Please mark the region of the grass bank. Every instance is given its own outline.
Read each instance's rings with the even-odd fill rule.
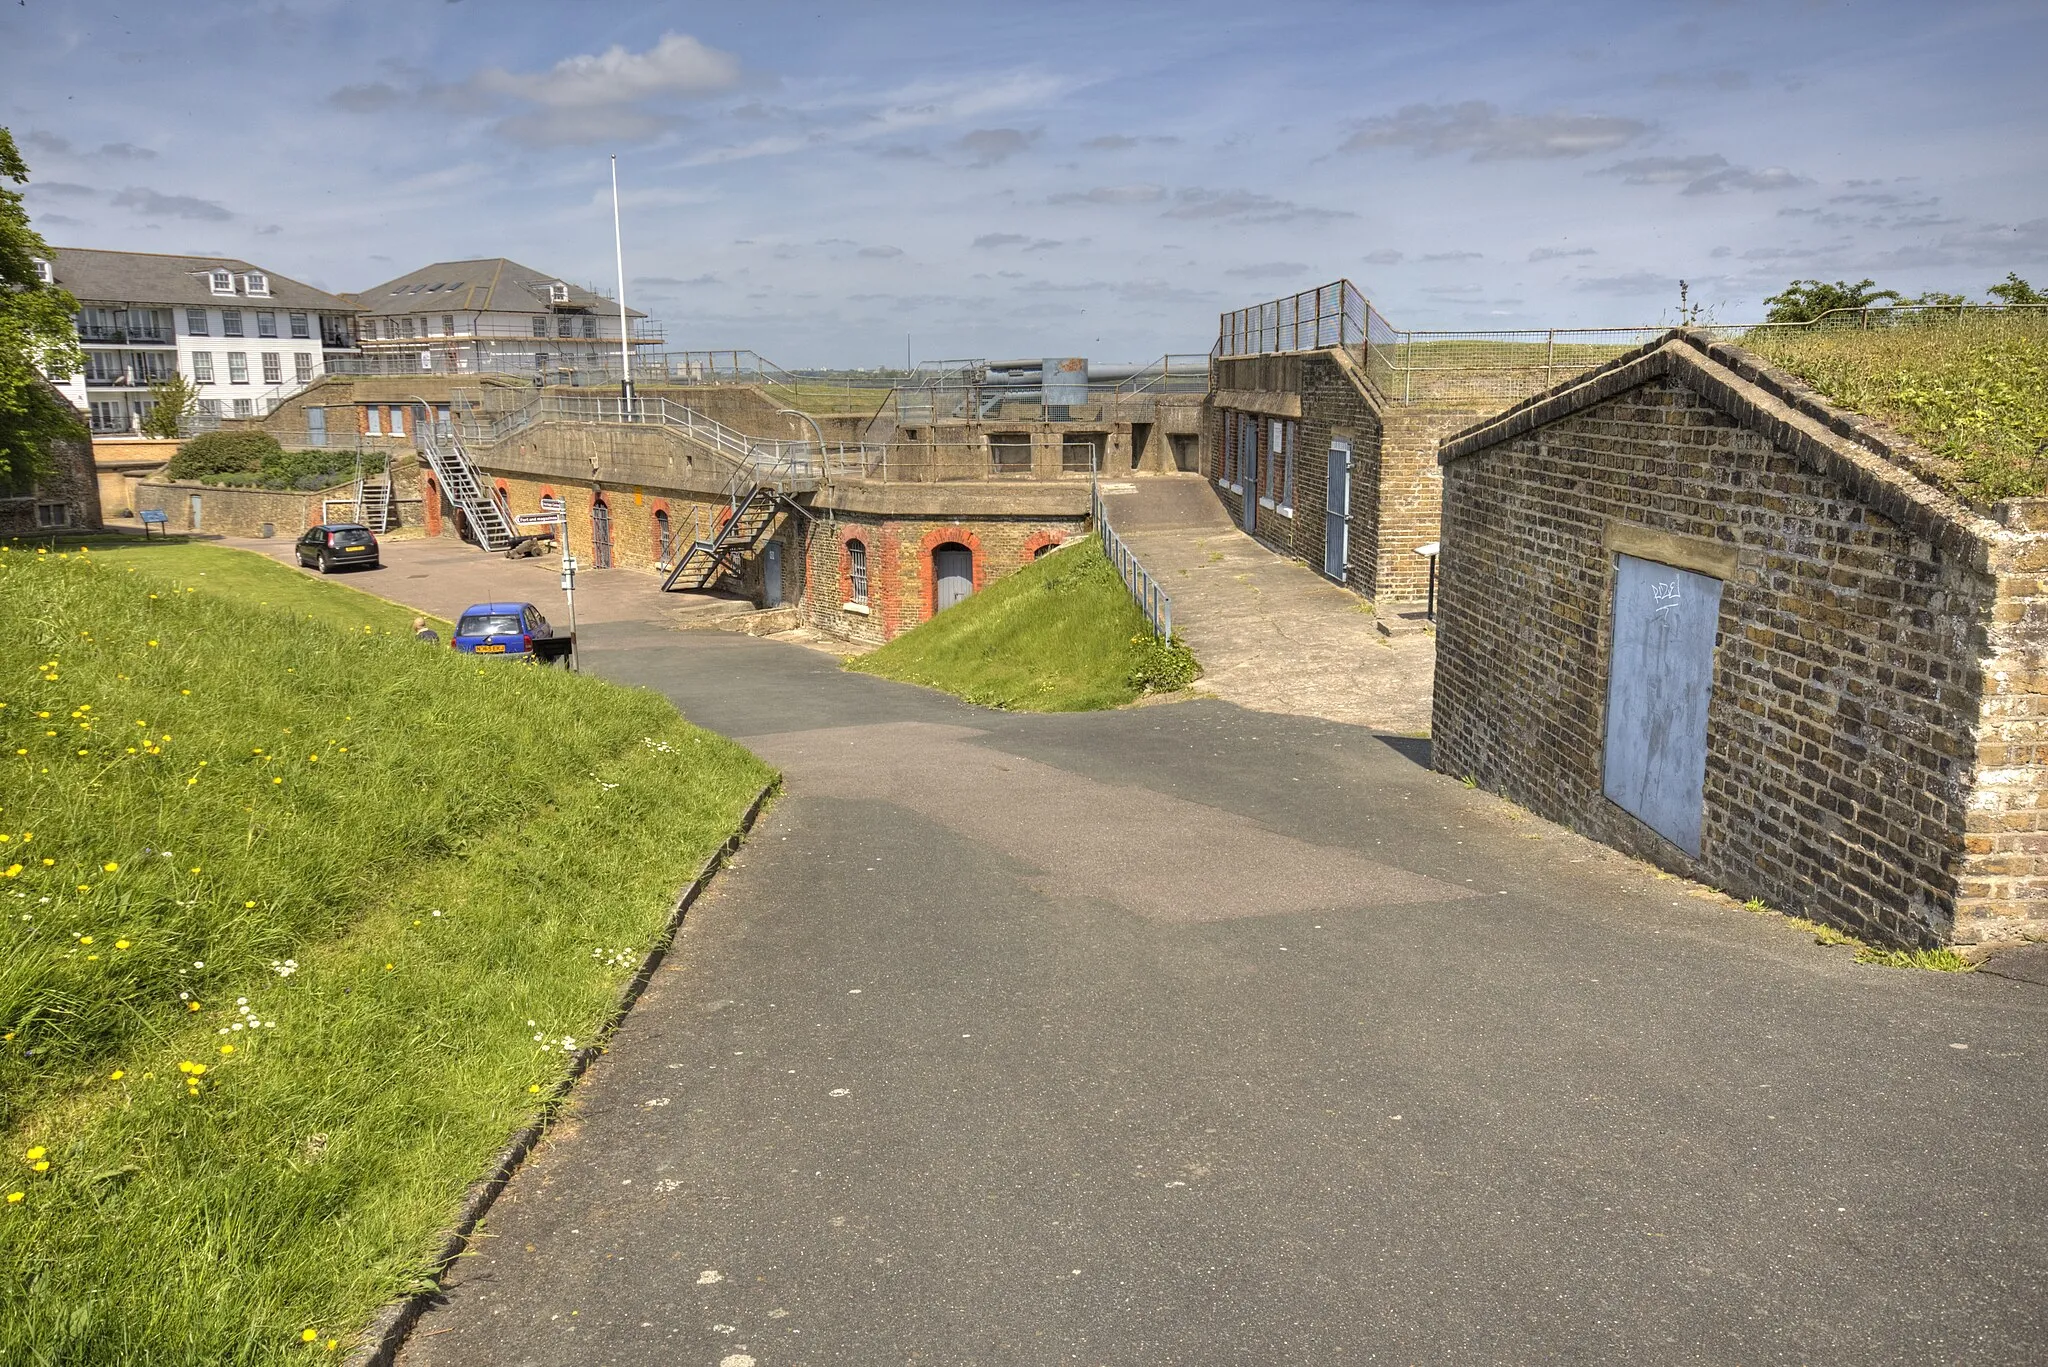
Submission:
[[[1094,710],[1122,706],[1146,694],[1184,687],[1197,676],[1195,661],[1184,645],[1159,643],[1093,536],[1082,543],[1045,556],[847,666],[854,670],[941,689],[985,706],[1044,712]]]
[[[214,559],[153,549],[132,556],[0,550],[0,767],[0,1264],[0,1362],[275,1363],[343,1347],[380,1304],[415,1285],[467,1184],[538,1107],[663,924],[673,898],[771,775],[744,750],[687,724],[663,698],[568,673],[482,664],[379,628],[374,609],[342,586],[303,580],[308,597],[264,607],[219,590]]]
[[[1943,459],[1945,467],[1931,473],[1952,491],[1979,502],[2048,492],[2048,318],[1982,311],[1871,328],[1760,328],[1745,334],[1741,345],[1772,363],[1794,373],[1832,401],[1890,424]]]
[[[321,579],[252,551],[195,541],[125,537],[50,543],[58,547],[85,545],[93,559],[160,578],[175,578],[180,590],[229,599],[264,609],[274,609],[349,630],[409,636],[416,611],[376,596],[380,573],[361,571]],[[452,627],[444,620],[428,615],[428,623],[446,639]],[[335,592],[337,586],[346,586],[356,592]]]

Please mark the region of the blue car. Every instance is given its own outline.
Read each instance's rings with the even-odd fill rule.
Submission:
[[[545,662],[565,656],[570,646],[569,638],[556,638],[552,627],[533,604],[498,602],[472,605],[464,610],[454,628],[450,643],[454,650],[481,655],[530,656]]]

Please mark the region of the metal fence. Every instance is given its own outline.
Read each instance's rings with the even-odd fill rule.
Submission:
[[[1172,609],[1170,596],[1144,567],[1112,526],[1101,498],[1099,487],[1091,487],[1091,515],[1096,525],[1104,551],[1136,604],[1144,614],[1154,634],[1165,641],[1172,639]]]
[[[1348,346],[1364,346],[1368,338],[1368,302],[1348,279],[1222,314],[1216,355],[1230,357]]]

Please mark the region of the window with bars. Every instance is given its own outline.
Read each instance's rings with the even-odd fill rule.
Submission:
[[[854,538],[846,543],[850,597],[850,602],[857,605],[867,606],[869,594],[867,550],[863,541]]]

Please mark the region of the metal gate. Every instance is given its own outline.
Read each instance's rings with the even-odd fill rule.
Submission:
[[[592,527],[592,569],[612,569],[612,551],[611,530],[608,506],[601,499],[593,503],[591,515]]]
[[[1341,583],[1346,579],[1348,556],[1348,524],[1350,495],[1351,451],[1348,441],[1332,441],[1329,451],[1325,538],[1325,575]]]
[[[973,593],[973,574],[972,553],[967,547],[957,544],[946,544],[934,551],[934,565],[936,577],[936,608],[941,611],[963,600]]]
[[[1694,857],[1700,853],[1708,717],[1722,580],[1624,554],[1617,557],[1603,768],[1604,795]]]

